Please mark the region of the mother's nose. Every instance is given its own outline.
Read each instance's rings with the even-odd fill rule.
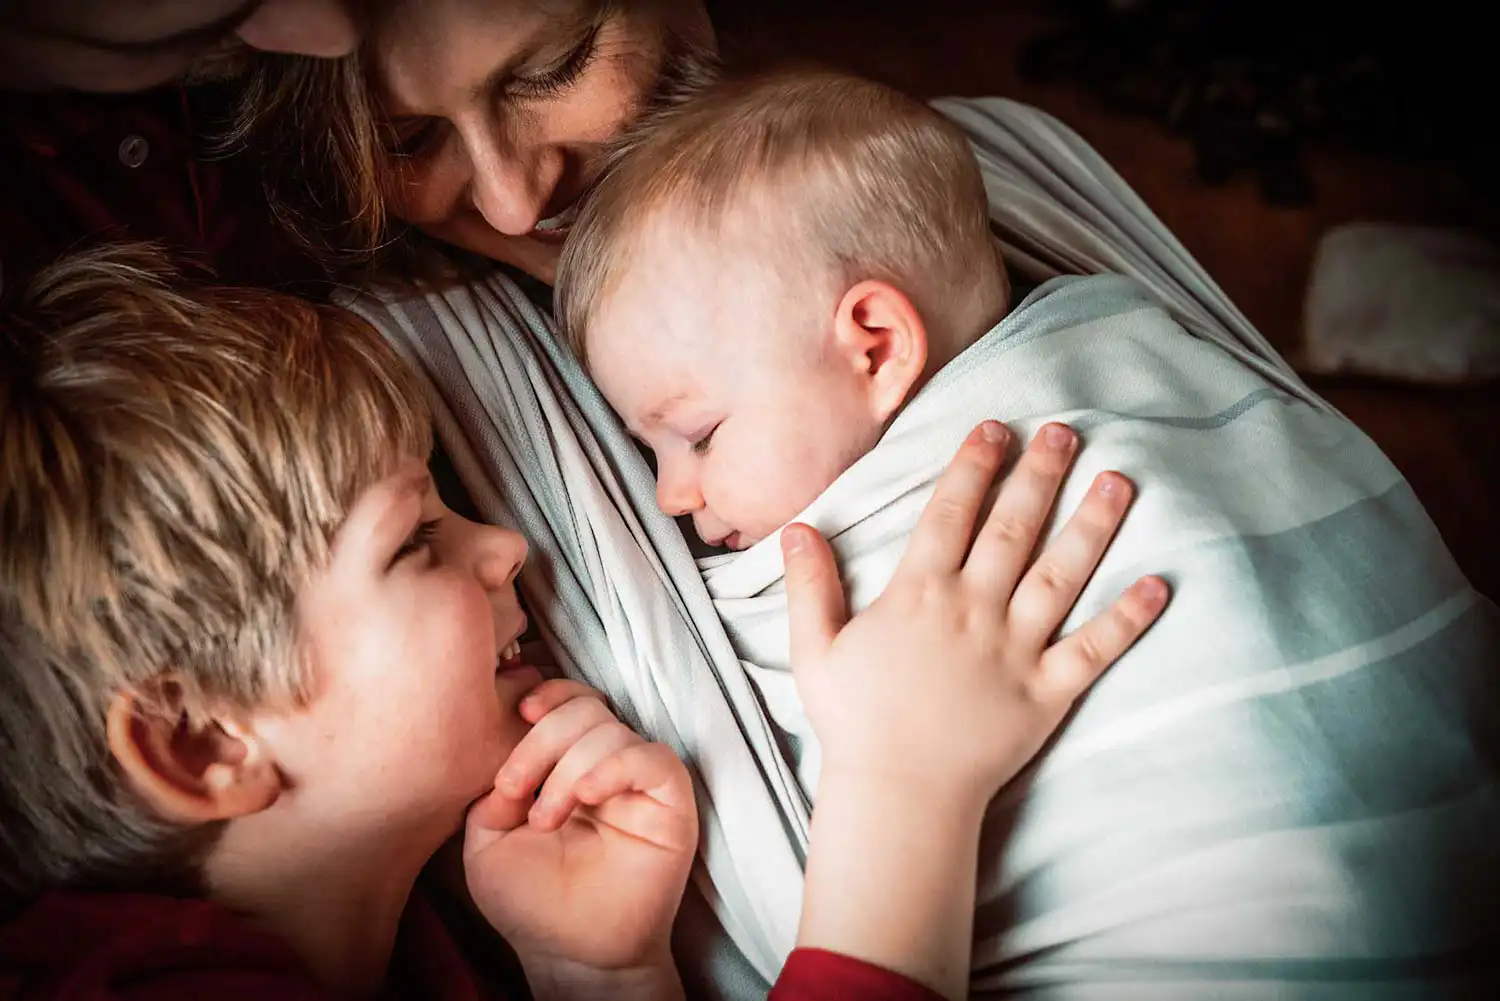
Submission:
[[[470,199],[475,208],[492,228],[505,235],[522,236],[529,234],[541,219],[552,201],[564,171],[564,158],[561,150],[551,146],[520,146],[487,134],[468,144],[473,170],[470,185]]]

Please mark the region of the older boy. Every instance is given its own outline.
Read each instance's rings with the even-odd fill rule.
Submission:
[[[114,249],[71,260],[43,277],[5,329],[0,436],[0,626],[5,634],[1,885],[11,901],[32,903],[0,936],[3,965],[16,984],[93,994],[116,982],[125,996],[309,996],[317,983],[334,994],[378,994],[389,982],[419,995],[466,997],[463,973],[421,912],[406,907],[419,871],[483,796],[469,841],[476,900],[544,986],[559,965],[639,966],[669,993],[675,980],[664,943],[696,842],[689,776],[667,748],[642,743],[581,686],[542,680],[517,657],[515,641],[526,625],[512,583],[527,547],[516,533],[469,523],[442,508],[423,466],[431,438],[418,386],[374,333],[351,315],[267,293],[182,288],[149,253]],[[594,860],[571,873],[636,871],[613,916],[594,901],[592,926],[550,927],[582,902],[549,896],[567,865],[526,855],[528,840],[571,829],[579,799],[597,809]],[[493,791],[502,763],[529,756],[556,769],[534,806]],[[416,943],[392,959],[403,914]],[[649,796],[616,817],[635,787]],[[47,943],[66,929],[63,952]]]

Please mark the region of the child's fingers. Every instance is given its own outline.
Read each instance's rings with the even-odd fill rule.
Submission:
[[[1076,434],[1065,425],[1052,423],[1040,428],[1002,485],[990,512],[979,529],[963,572],[964,580],[978,586],[996,608],[1003,608],[1024,574],[1056,499],[1061,484],[1075,453]]]
[[[1001,466],[1011,433],[999,422],[986,421],[973,431],[938,480],[907,545],[897,573],[930,574],[952,574],[963,566],[973,535],[973,527],[981,505]]]
[[[603,693],[588,685],[569,679],[553,679],[542,682],[524,696],[519,705],[520,714],[528,722],[535,723],[544,716],[573,699],[591,698],[606,702]]]
[[[675,851],[692,851],[697,844],[697,821],[691,781],[686,768],[670,748],[658,743],[638,743],[623,749],[600,762],[575,785],[575,793],[582,804],[592,807],[599,821],[623,832]]]
[[[847,606],[843,587],[828,543],[817,531],[806,525],[792,524],[781,530],[788,609],[791,662],[794,669],[812,662],[826,650],[847,620]]]
[[[663,744],[642,742],[626,747],[600,762],[577,782],[575,792],[581,802],[594,807],[624,792],[636,792],[650,797],[665,806],[679,809],[693,804],[692,785],[686,767],[671,748]]]
[[[1066,704],[1076,699],[1147,630],[1165,608],[1170,591],[1162,578],[1149,576],[1141,578],[1107,609],[1074,632],[1051,647],[1042,656],[1040,673],[1031,687],[1033,697],[1046,704]]]
[[[1047,545],[1017,586],[1010,602],[1010,622],[1017,638],[1033,651],[1042,649],[1060,626],[1098,565],[1120,525],[1133,493],[1132,484],[1118,472],[1106,472],[1098,476],[1078,508],[1063,528]]]
[[[568,748],[546,780],[529,814],[529,822],[539,830],[552,830],[564,823],[578,804],[575,788],[578,781],[602,761],[630,746],[642,743],[643,738],[615,720],[590,730]]]
[[[572,745],[593,729],[603,724],[615,722],[615,718],[603,701],[591,698],[574,698],[541,718],[518,744],[501,767],[495,785],[502,793],[514,797],[523,795],[538,787]]]
[[[530,797],[519,799],[505,796],[495,789],[471,806],[466,819],[465,856],[480,853],[507,833],[520,827],[526,823],[531,804]]]

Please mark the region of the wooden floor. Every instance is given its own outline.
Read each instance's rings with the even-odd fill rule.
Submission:
[[[763,0],[754,4],[720,4],[715,11],[722,46],[729,59],[807,58],[852,70],[924,97],[1002,94],[1038,106],[1071,125],[1115,166],[1260,330],[1287,356],[1295,358],[1299,344],[1305,285],[1318,241],[1327,228],[1359,219],[1463,227],[1500,237],[1500,200],[1475,190],[1453,169],[1334,151],[1311,151],[1308,164],[1319,196],[1312,207],[1292,209],[1269,206],[1249,177],[1211,188],[1196,180],[1191,147],[1150,120],[1112,113],[1079,86],[1027,84],[1016,73],[1016,53],[1022,43],[1053,24],[1034,5],[1014,0],[929,0],[925,4],[875,5],[855,0]],[[1480,590],[1500,600],[1500,506],[1500,391],[1493,386],[1467,389],[1421,389],[1346,380],[1313,380],[1314,387],[1371,435],[1411,482],[1461,565]]]

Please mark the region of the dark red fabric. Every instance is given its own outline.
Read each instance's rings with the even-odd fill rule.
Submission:
[[[276,1001],[335,1001],[335,995],[318,987],[297,957],[275,937],[210,902],[149,895],[57,893],[33,905],[0,930],[0,999],[7,1001]],[[461,954],[432,909],[418,896],[403,920],[389,979],[391,999],[433,999],[443,1001],[481,1001],[481,994]]]
[[[209,902],[140,894],[84,894],[56,893],[31,906],[0,929],[0,1001],[292,1001],[337,1001],[334,995],[318,987],[289,948],[268,933]],[[393,1001],[481,1001],[481,993],[461,953],[434,912],[419,895],[407,912],[393,957],[388,996]],[[905,978],[854,959],[820,950],[795,950],[770,996],[773,1001],[932,1001],[939,996]]]
[[[798,949],[793,951],[767,1001],[942,1001],[941,995],[901,975],[841,954],[815,949]]]
[[[270,997],[289,1001],[329,1001],[329,995],[315,987],[290,949],[222,909],[204,902],[143,895],[56,895],[43,899],[0,931],[0,997],[8,1001],[193,1001],[261,1001]]]
[[[224,87],[173,87],[126,95],[0,93],[0,262],[9,285],[68,251],[104,240],[134,239],[162,242],[176,253],[209,265],[223,282],[283,287],[315,276],[312,264],[287,241],[263,196],[252,156],[213,156],[209,139],[229,116],[232,94]]]

